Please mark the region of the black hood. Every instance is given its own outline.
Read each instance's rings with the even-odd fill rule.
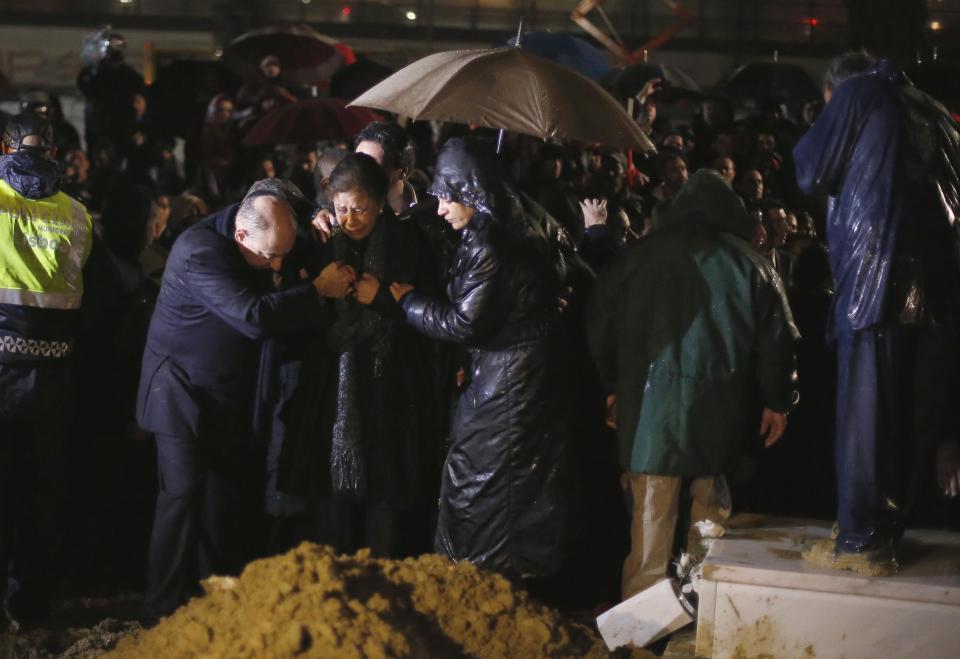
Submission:
[[[41,199],[49,197],[61,191],[65,182],[65,178],[61,165],[57,162],[38,153],[27,151],[18,151],[0,158],[0,177],[22,196],[31,199]]]
[[[439,198],[459,203],[474,209],[480,213],[492,217],[497,217],[498,212],[504,209],[504,185],[500,167],[488,145],[471,143],[461,138],[452,138],[446,142],[438,156],[433,182],[426,192]]]

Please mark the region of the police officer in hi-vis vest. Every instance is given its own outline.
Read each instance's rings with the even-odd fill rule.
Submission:
[[[3,133],[0,163],[0,593],[4,611],[0,618],[0,631],[13,622],[29,623],[46,617],[57,576],[56,563],[65,494],[63,484],[66,467],[67,426],[72,415],[73,384],[70,369],[74,335],[83,293],[82,269],[92,247],[92,221],[84,206],[61,191],[65,179],[60,166],[54,159],[53,132],[49,122],[34,113],[25,113],[10,119]]]

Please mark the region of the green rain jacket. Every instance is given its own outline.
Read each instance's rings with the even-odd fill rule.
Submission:
[[[715,172],[702,170],[695,173],[669,205],[660,205],[654,215],[655,233],[626,249],[599,277],[587,317],[590,347],[608,390],[616,393],[621,465],[626,470],[653,474],[704,477],[731,470],[746,440],[758,437],[760,405],[785,413],[797,402],[794,345],[798,337],[781,283],[769,262],[749,246],[755,224],[738,197]]]

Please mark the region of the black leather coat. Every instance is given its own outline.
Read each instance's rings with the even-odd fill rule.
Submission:
[[[556,425],[553,367],[557,360],[549,359],[558,288],[557,279],[545,241],[519,229],[523,224],[514,216],[501,223],[484,213],[478,213],[464,231],[453,260],[445,300],[430,299],[415,290],[401,299],[407,322],[426,336],[467,346],[470,357],[470,382],[458,401],[451,432],[452,445],[444,466],[436,547],[439,552],[514,576],[541,575],[555,570],[560,560],[563,508],[561,504],[560,453],[562,446]]]

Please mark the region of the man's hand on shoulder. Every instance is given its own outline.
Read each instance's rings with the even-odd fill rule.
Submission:
[[[316,236],[320,243],[325,243],[331,239],[335,234],[338,227],[335,216],[331,211],[324,209],[320,209],[314,216],[311,221]]]

